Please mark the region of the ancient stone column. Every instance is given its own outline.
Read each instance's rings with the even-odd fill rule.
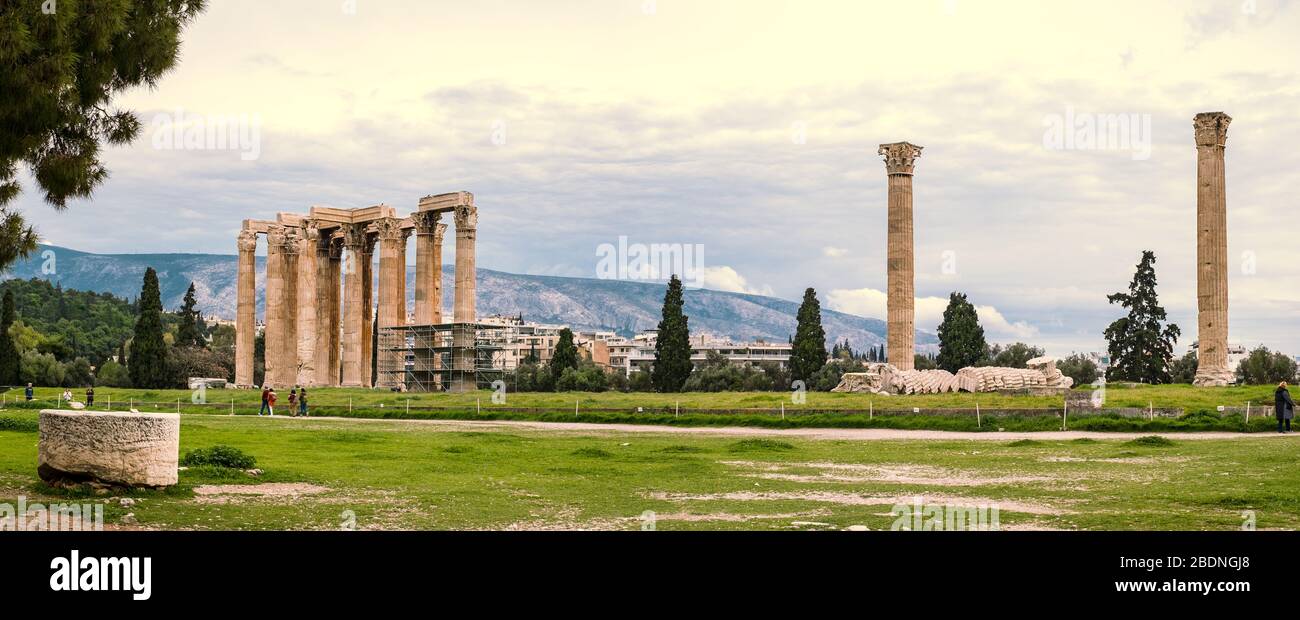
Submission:
[[[474,375],[475,359],[474,347],[476,336],[474,329],[467,325],[476,322],[475,297],[476,274],[475,269],[475,249],[477,218],[477,207],[461,205],[454,208],[456,231],[455,254],[455,282],[453,312],[453,322],[462,325],[453,332],[452,380],[451,391],[469,391],[477,388]]]
[[[1198,153],[1197,174],[1197,274],[1198,296],[1198,367],[1194,383],[1198,386],[1226,386],[1234,380],[1234,371],[1228,365],[1228,276],[1225,159],[1226,133],[1232,118],[1222,112],[1196,114],[1194,119],[1195,139]]]
[[[341,287],[343,247],[342,238],[333,238],[330,243],[329,272],[329,278],[332,285],[329,289],[330,330],[329,361],[330,385],[342,385],[341,361],[342,315],[341,307],[343,297]]]
[[[298,349],[298,310],[300,298],[298,294],[300,248],[303,235],[302,229],[295,227],[284,227],[285,239],[282,250],[283,308],[283,335],[279,371],[275,385],[291,388],[296,384],[299,364]]]
[[[317,252],[320,236],[316,222],[306,221],[296,244],[298,260],[296,291],[297,304],[296,327],[297,341],[295,351],[296,369],[295,384],[302,386],[316,386],[316,354],[318,321]]]
[[[419,325],[437,324],[441,322],[441,254],[446,225],[440,223],[441,213],[428,211],[412,214],[416,232],[416,270],[414,324]]]
[[[362,345],[362,338],[365,332],[364,325],[368,321],[365,312],[363,277],[365,271],[361,265],[366,259],[365,252],[366,236],[365,225],[353,224],[344,226],[343,259],[342,265],[344,288],[342,311],[341,363],[342,385],[346,387],[358,387],[363,385],[364,377],[362,370],[364,349]]]
[[[375,221],[380,253],[379,280],[378,327],[382,329],[405,325],[406,312],[405,293],[405,273],[406,241],[410,231],[402,228],[402,221],[397,218],[386,218]],[[380,350],[378,364],[381,368],[396,369],[403,363],[404,354],[400,351]],[[393,375],[380,375],[375,378],[378,387],[396,387],[397,381]]]
[[[338,331],[338,309],[330,307],[337,304],[339,281],[333,270],[334,265],[332,257],[332,238],[328,232],[323,237],[318,235],[314,243],[316,270],[316,336],[313,362],[315,374],[312,384],[319,386],[332,386],[338,384],[338,373],[332,374],[332,359],[337,357],[332,350],[338,339],[333,333]]]
[[[279,379],[283,362],[282,353],[285,347],[286,333],[286,324],[284,312],[285,278],[285,264],[284,249],[286,237],[284,226],[268,226],[267,235],[267,271],[265,301],[264,384],[278,387],[277,383]]]
[[[362,327],[362,352],[364,360],[362,366],[362,383],[367,387],[374,387],[374,381],[372,365],[374,347],[373,339],[375,314],[374,293],[373,252],[377,238],[372,234],[367,234],[362,247],[363,252],[360,266],[362,273],[362,293],[363,313],[365,317]]]
[[[256,258],[257,232],[250,230],[242,230],[238,237],[237,304],[235,348],[236,348],[236,371],[235,381],[236,387],[246,388],[254,386],[254,370],[256,326]]]
[[[901,370],[914,370],[915,297],[914,264],[913,203],[912,179],[915,161],[920,155],[923,147],[904,142],[880,145],[878,154],[884,155],[888,176],[887,292],[887,357],[890,364]]]

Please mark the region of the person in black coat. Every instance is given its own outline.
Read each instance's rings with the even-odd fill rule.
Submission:
[[[1295,404],[1287,388],[1287,382],[1281,382],[1275,392],[1275,413],[1278,423],[1278,433],[1289,433],[1291,430],[1291,421],[1294,415]]]

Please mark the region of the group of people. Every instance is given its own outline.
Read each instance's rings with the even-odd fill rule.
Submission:
[[[288,405],[291,416],[296,417],[308,417],[308,397],[306,388],[292,388],[288,398]],[[268,386],[263,386],[261,395],[262,403],[258,416],[265,414],[274,417],[274,409],[279,397],[274,389]]]

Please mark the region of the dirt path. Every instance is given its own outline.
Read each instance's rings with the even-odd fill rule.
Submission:
[[[407,424],[430,427],[440,431],[490,431],[523,430],[590,434],[596,432],[631,434],[647,433],[732,437],[783,437],[822,440],[874,441],[883,440],[948,440],[1011,441],[1023,439],[1054,441],[1088,438],[1099,440],[1130,440],[1138,437],[1155,435],[1178,440],[1268,439],[1287,440],[1298,436],[1273,433],[1232,433],[1228,432],[1136,433],[1071,431],[1003,432],[963,432],[928,430],[803,428],[789,429],[770,429],[747,427],[685,427],[626,424],[572,423],[525,421],[417,420],[331,417],[295,418],[276,417],[273,421],[291,424],[318,421],[333,421],[367,423]]]

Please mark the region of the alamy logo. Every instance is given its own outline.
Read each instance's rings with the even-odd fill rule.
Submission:
[[[596,279],[667,281],[671,275],[676,274],[686,286],[700,288],[704,287],[704,249],[702,244],[662,243],[629,243],[627,236],[619,236],[617,245],[609,243],[600,244],[596,249],[597,262],[596,269]]]
[[[25,496],[18,496],[16,506],[9,503],[0,503],[0,531],[102,531],[104,520],[104,505],[100,503],[90,504],[56,504],[28,503]]]
[[[72,550],[69,557],[55,557],[51,562],[50,589],[57,592],[68,591],[131,592],[135,601],[148,600],[151,596],[151,558],[121,557],[113,558],[81,557],[79,550]]]

